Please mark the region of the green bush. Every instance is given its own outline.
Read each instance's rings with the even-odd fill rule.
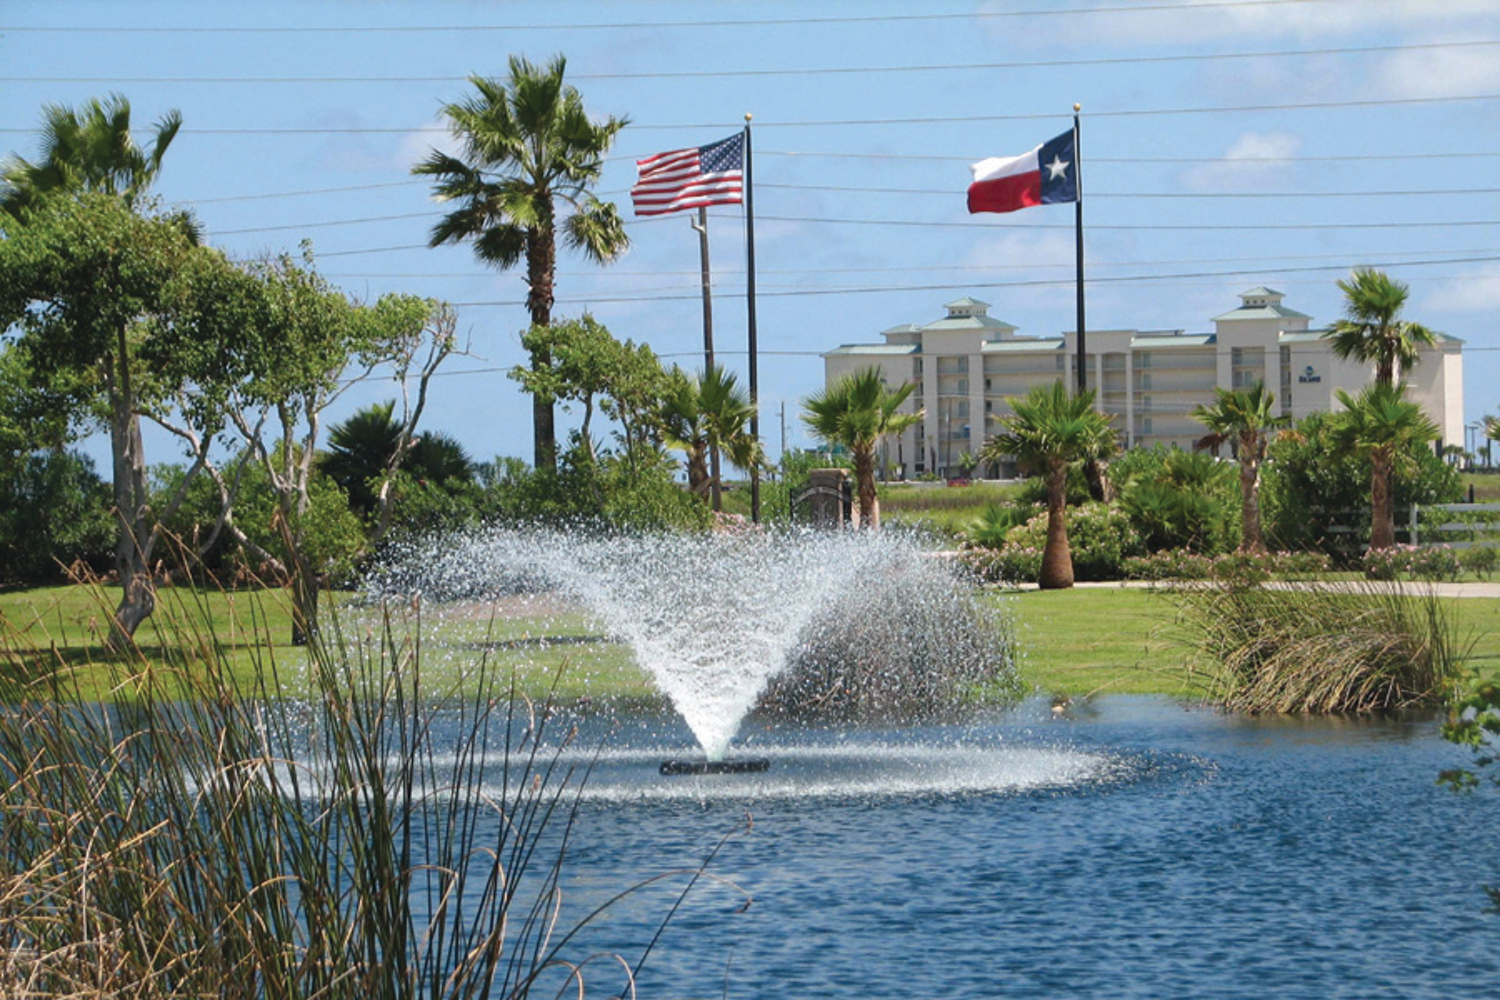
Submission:
[[[1124,560],[1143,553],[1144,546],[1124,511],[1103,504],[1088,503],[1067,510],[1067,527],[1075,579],[1082,581],[1114,580],[1122,577]],[[1006,545],[1041,552],[1045,546],[1048,515],[1044,512],[1033,517],[1025,524],[1011,530],[1006,537]]]
[[[998,548],[973,548],[962,551],[959,556],[962,566],[981,583],[1011,584],[1035,582],[1040,577],[1042,550],[1021,545],[1005,544]]]
[[[1272,552],[1260,554],[1229,553],[1215,558],[1182,550],[1165,550],[1143,557],[1125,560],[1124,571],[1127,578],[1151,581],[1190,581],[1217,580],[1233,586],[1251,585],[1268,580],[1305,578],[1328,572],[1331,562],[1325,554],[1314,552]]]
[[[1235,464],[1220,461],[1208,453],[1158,447],[1130,451],[1111,464],[1110,475],[1117,488],[1119,503],[1150,551],[1183,548],[1211,554],[1232,550],[1239,540],[1240,498]]]
[[[1263,515],[1269,540],[1284,548],[1311,548],[1355,554],[1368,542],[1371,517],[1371,469],[1368,459],[1341,452],[1331,441],[1330,414],[1312,414],[1272,441],[1264,468]],[[1409,455],[1415,472],[1394,478],[1394,499],[1399,531],[1403,513],[1414,504],[1453,503],[1463,498],[1460,473],[1425,445],[1415,444]],[[1334,532],[1334,527],[1352,528],[1352,533]]]
[[[101,573],[112,564],[116,527],[111,513],[112,490],[95,472],[90,458],[77,452],[38,452],[0,466],[0,584],[32,584],[56,581],[65,578],[65,567],[80,563],[92,572]]]
[[[1476,545],[1470,548],[1459,551],[1460,563],[1463,569],[1482,577],[1486,580],[1490,580],[1500,559],[1500,549],[1486,545]]]
[[[980,514],[969,521],[963,529],[962,536],[965,544],[976,548],[997,549],[1003,546],[1007,535],[1013,528],[1025,524],[1036,512],[1036,508],[1012,504],[990,503],[985,505]]]
[[[1456,581],[1462,571],[1461,561],[1457,552],[1445,546],[1421,546],[1400,545],[1382,550],[1369,550],[1361,560],[1366,575],[1369,579],[1387,581],[1401,579],[1428,581]]]

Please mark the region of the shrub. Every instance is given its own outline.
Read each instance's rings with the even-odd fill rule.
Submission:
[[[1330,561],[1326,555],[1316,552],[1273,552],[1261,554],[1230,553],[1215,558],[1178,550],[1169,550],[1125,560],[1126,578],[1155,581],[1188,581],[1217,580],[1233,585],[1250,585],[1272,579],[1284,579],[1313,576],[1329,571]]]
[[[1010,530],[1027,522],[1036,512],[1035,508],[1013,504],[990,503],[985,505],[981,513],[966,524],[962,532],[964,544],[978,548],[995,549],[1002,547]]]
[[[64,567],[80,562],[99,572],[111,563],[117,530],[111,512],[111,488],[96,475],[92,461],[80,452],[37,452],[0,465],[0,584],[52,582],[64,578]]]
[[[1370,550],[1362,557],[1362,566],[1367,577],[1373,580],[1390,581],[1400,579],[1435,581],[1454,581],[1461,573],[1461,561],[1456,551],[1445,546],[1421,546],[1399,545],[1383,550]]]
[[[999,548],[975,548],[962,551],[959,557],[963,566],[978,580],[985,583],[1010,584],[1036,581],[1040,575],[1042,556],[1041,550],[1021,545],[1004,544]]]
[[[1205,453],[1158,447],[1129,451],[1111,465],[1110,474],[1118,489],[1120,505],[1151,551],[1181,548],[1212,554],[1231,550],[1238,542],[1240,501],[1235,466]]]
[[[1463,569],[1490,580],[1500,559],[1500,549],[1486,545],[1474,545],[1473,547],[1459,551],[1459,560]]]
[[[1122,578],[1124,559],[1143,553],[1143,546],[1124,512],[1103,504],[1089,503],[1067,510],[1067,526],[1075,578],[1082,581],[1112,580]],[[1006,546],[1042,551],[1045,545],[1047,516],[1044,511],[1008,533]]]
[[[1368,540],[1371,516],[1371,469],[1368,459],[1341,452],[1331,441],[1330,414],[1318,413],[1304,419],[1272,441],[1264,468],[1263,511],[1268,537],[1287,548],[1356,549]],[[1409,456],[1415,472],[1394,478],[1394,503],[1399,517],[1413,504],[1451,503],[1462,499],[1461,477],[1457,469],[1435,455],[1429,446],[1414,444]],[[1350,527],[1352,534],[1335,534],[1334,527]]]
[[[1324,714],[1379,711],[1443,703],[1458,679],[1468,644],[1461,639],[1443,601],[1434,594],[1410,595],[1394,584],[1368,581],[1295,589],[1226,586],[1187,588],[1175,592],[1183,641],[1199,654],[1187,669],[1206,686],[1213,701],[1232,711]]]

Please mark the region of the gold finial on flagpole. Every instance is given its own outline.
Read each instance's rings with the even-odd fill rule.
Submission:
[[[744,119],[747,124],[750,123],[753,117],[752,113],[746,112],[744,115]]]
[[[1073,111],[1074,109],[1075,114],[1081,111],[1081,104],[1075,102],[1073,106]]]

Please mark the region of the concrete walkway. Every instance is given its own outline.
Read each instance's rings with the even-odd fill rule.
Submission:
[[[1431,592],[1443,597],[1462,598],[1483,598],[1500,599],[1500,582],[1466,582],[1460,583],[1406,582],[1401,585],[1403,591],[1415,595],[1422,595]],[[1102,582],[1079,582],[1074,586],[1081,589],[1164,589],[1169,585],[1159,581],[1106,581]],[[1303,589],[1319,586],[1316,582],[1282,581],[1272,581],[1265,586],[1281,589]],[[1007,589],[1022,591],[1037,590],[1037,584],[1021,584]]]

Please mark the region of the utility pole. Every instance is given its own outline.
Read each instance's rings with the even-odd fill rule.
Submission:
[[[696,220],[689,223],[699,236],[705,367],[704,374],[706,379],[715,365],[713,331],[710,261],[709,249],[708,219],[706,206],[699,206]],[[719,449],[716,445],[710,449],[711,507],[716,511],[721,510],[721,458]]]

